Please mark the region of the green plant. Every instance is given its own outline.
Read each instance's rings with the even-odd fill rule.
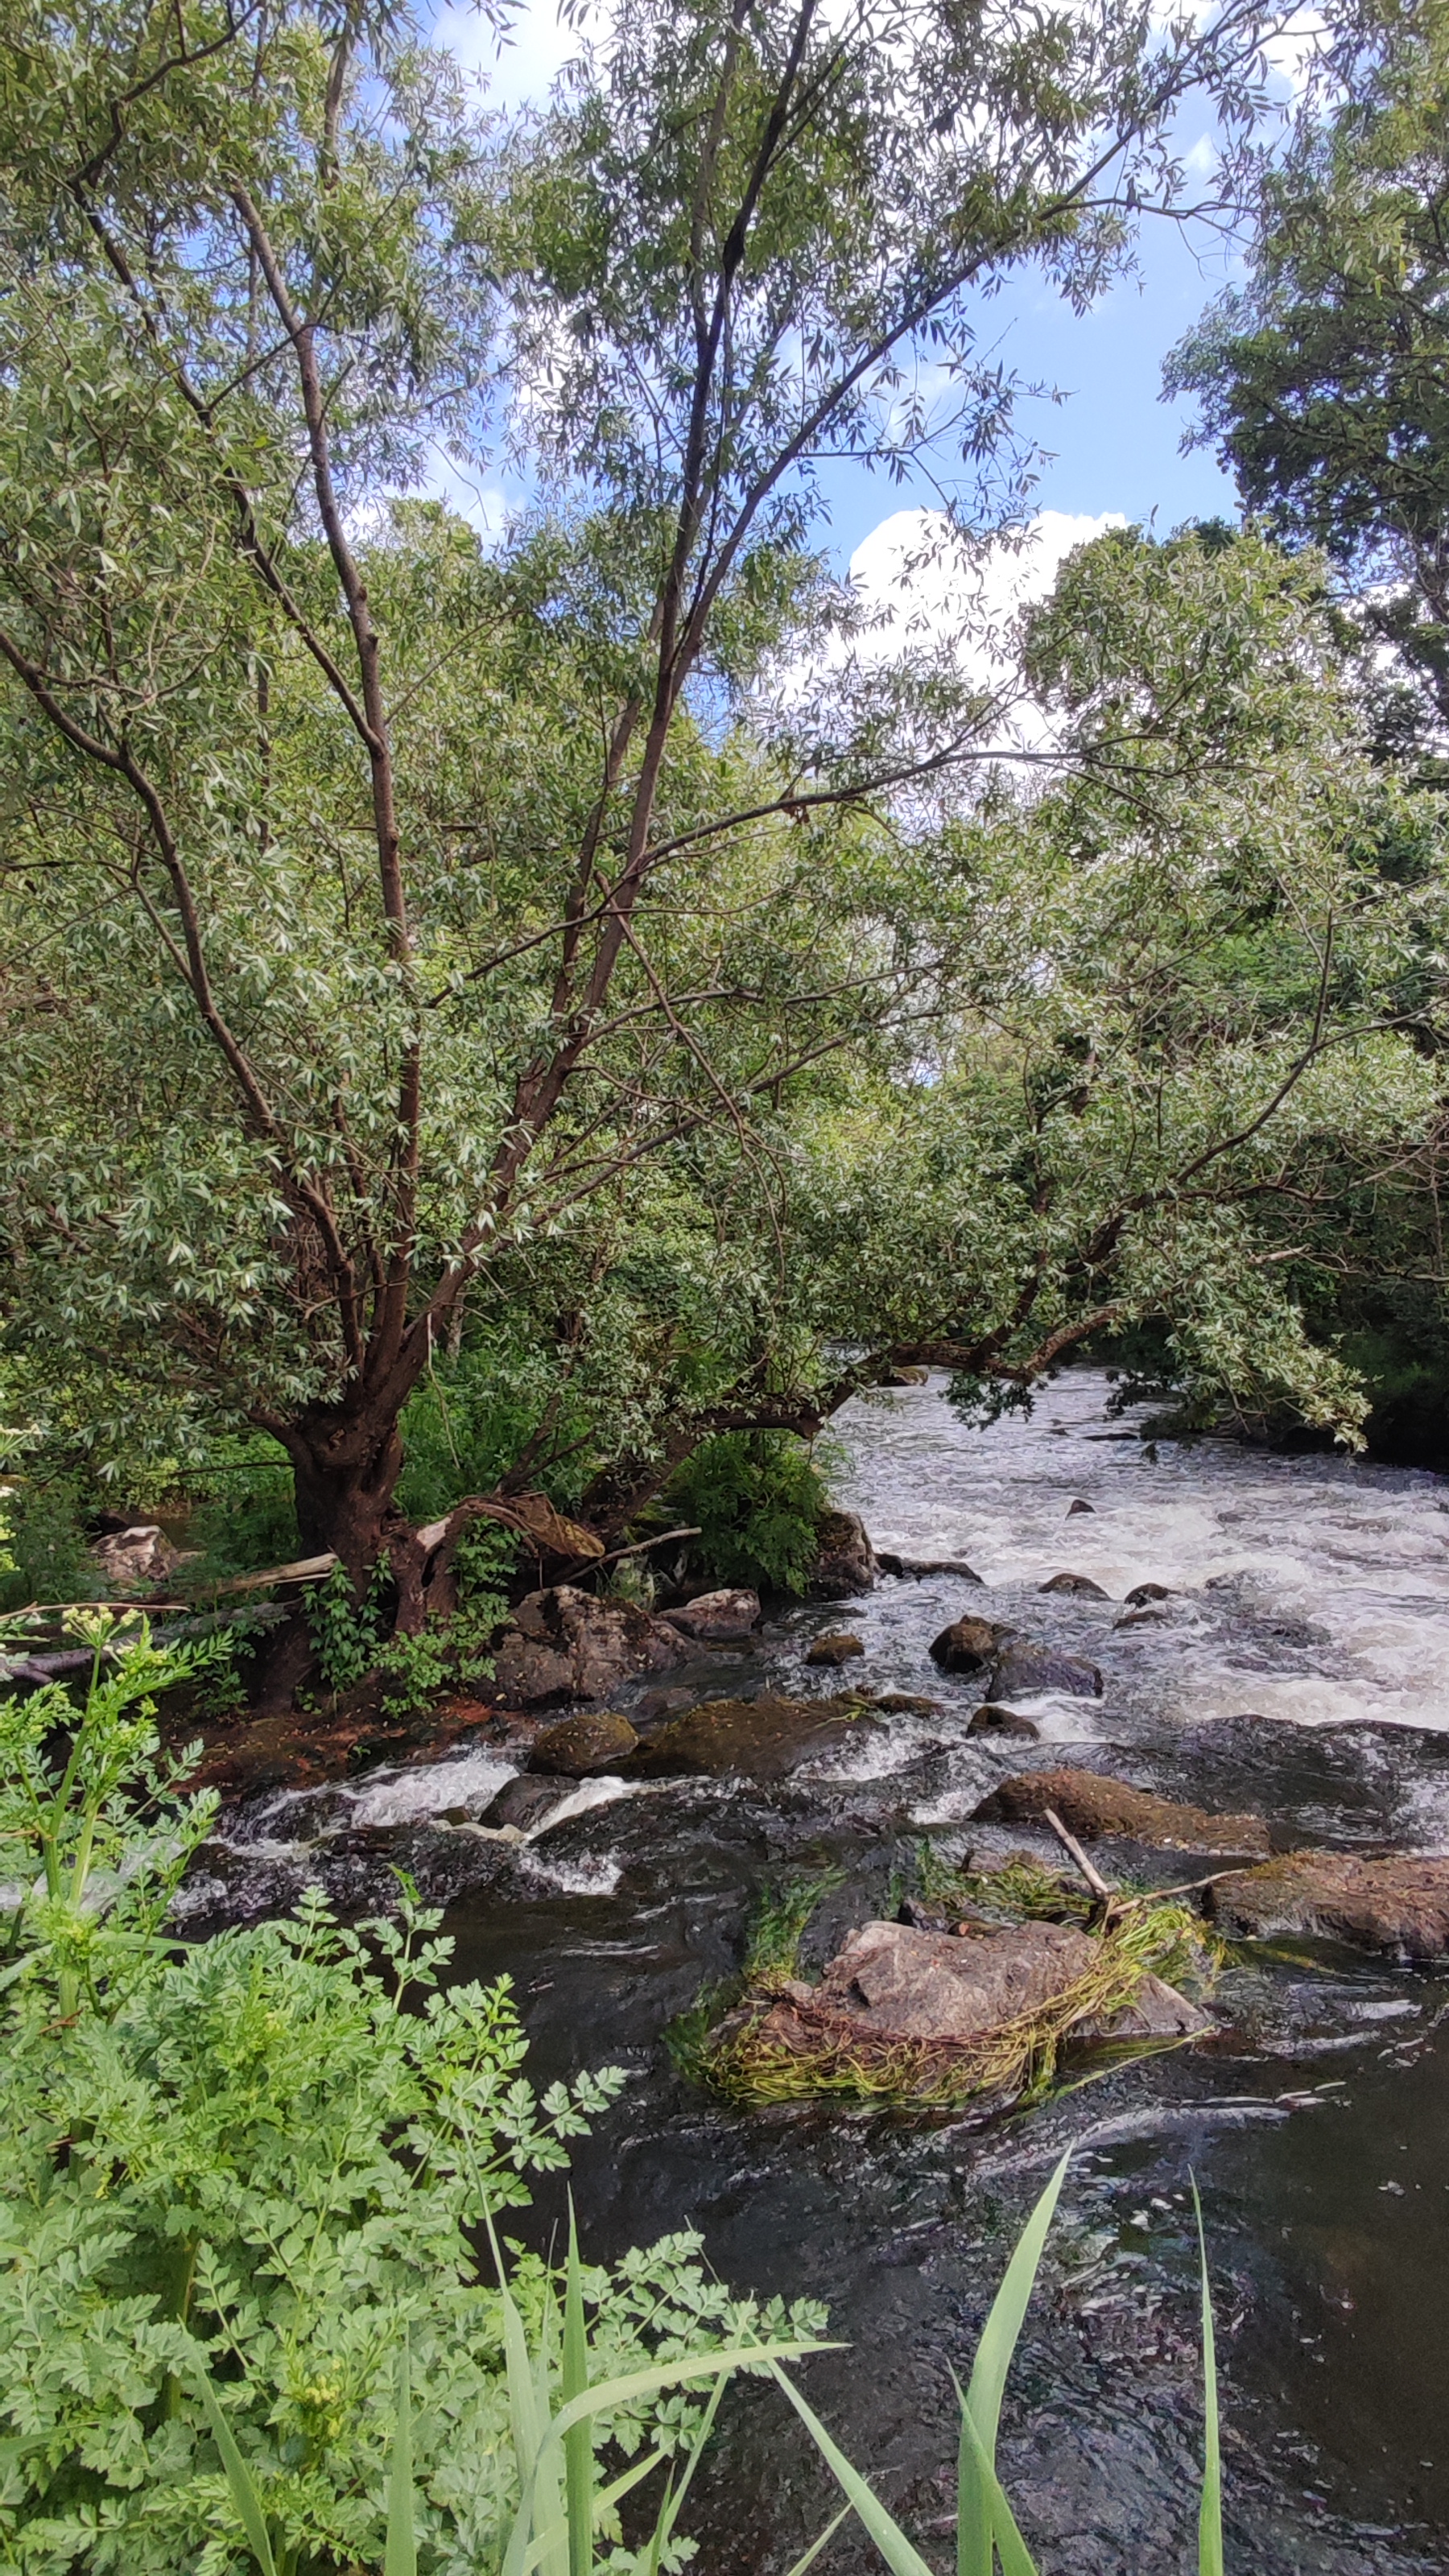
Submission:
[[[820,1457],[788,1433],[726,1433],[705,1440],[672,1478],[663,1502],[671,1518],[700,1526],[691,1554],[704,1572],[726,1583],[745,1583],[795,1593],[803,1592],[817,1553],[817,1525],[830,1500]]]

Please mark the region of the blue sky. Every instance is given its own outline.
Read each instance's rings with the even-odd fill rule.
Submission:
[[[1024,403],[1019,419],[1028,436],[1049,453],[1040,465],[1032,506],[1043,511],[1099,520],[1107,514],[1154,523],[1160,533],[1191,517],[1233,514],[1235,490],[1208,452],[1179,452],[1188,410],[1161,400],[1162,361],[1224,279],[1223,252],[1208,236],[1193,244],[1174,226],[1149,218],[1143,230],[1138,276],[1124,282],[1082,317],[1029,272],[983,309],[986,344],[1024,379],[1056,385],[1065,399]],[[440,9],[436,29],[468,65],[486,74],[493,100],[509,107],[543,95],[574,41],[559,27],[555,0],[532,0],[516,22],[516,38],[500,57],[482,20],[464,2]],[[875,529],[906,507],[930,507],[936,497],[927,481],[897,485],[857,468],[837,468],[829,485],[832,549],[843,566]],[[477,498],[459,490],[454,496],[466,507]],[[491,517],[502,495],[483,502]]]

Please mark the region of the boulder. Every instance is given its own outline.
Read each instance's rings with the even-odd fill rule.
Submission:
[[[573,1716],[547,1729],[535,1742],[530,1757],[531,1770],[577,1778],[616,1770],[636,1749],[640,1740],[630,1721],[617,1712],[588,1712]]]
[[[1131,1609],[1165,1601],[1173,1597],[1169,1587],[1150,1581],[1134,1587],[1125,1597],[1125,1606]]]
[[[1285,1934],[1334,1939],[1414,1960],[1438,1959],[1449,1949],[1449,1857],[1413,1855],[1372,1857],[1307,1850],[1271,1860],[1265,1865],[1220,1879],[1208,1894],[1218,1926],[1227,1932],[1259,1938]]]
[[[1086,1576],[1071,1572],[1063,1572],[1055,1575],[1038,1587],[1042,1594],[1066,1594],[1106,1599],[1110,1597],[1102,1586]]]
[[[1067,1517],[1086,1515],[1093,1516],[1096,1508],[1080,1498],[1072,1501],[1068,1508]]]
[[[1040,1729],[1034,1720],[1012,1709],[986,1702],[975,1710],[968,1724],[967,1733],[971,1736],[994,1734],[1035,1740],[1039,1738]]]
[[[685,1659],[690,1649],[676,1627],[631,1603],[600,1598],[568,1585],[530,1593],[517,1607],[497,1651],[495,1677],[500,1694],[525,1707],[568,1698],[603,1701],[624,1681],[639,1673],[664,1669]]]
[[[828,1600],[844,1599],[873,1588],[876,1580],[876,1560],[871,1541],[859,1516],[849,1512],[826,1512],[817,1523],[817,1557],[807,1587],[809,1598]]]
[[[537,1828],[570,1794],[566,1781],[558,1777],[542,1777],[520,1774],[505,1784],[481,1815],[478,1821],[493,1829],[512,1827],[527,1833]]]
[[[870,1706],[883,1713],[911,1713],[938,1715],[943,1714],[943,1704],[925,1695],[913,1693],[889,1691],[882,1692],[872,1691],[860,1695],[868,1698]]]
[[[1075,2037],[1115,2041],[1196,2037],[1215,2027],[1210,2016],[1159,1977],[1149,1974],[1131,2004],[1106,2021],[1080,2027]]]
[[[806,1665],[814,1667],[837,1667],[852,1659],[864,1656],[866,1650],[863,1640],[845,1631],[816,1636],[805,1657]]]
[[[932,1641],[928,1653],[945,1672],[976,1673],[994,1662],[1011,1631],[982,1619],[966,1616],[951,1623]]]
[[[962,1938],[874,1920],[851,1935],[810,1994],[818,2006],[848,2014],[866,2036],[964,2042],[1047,2003],[1094,1969],[1101,1952],[1092,1937],[1070,1926],[1036,1922]]]
[[[924,1560],[878,1552],[877,1564],[885,1571],[901,1579],[920,1580],[927,1577],[950,1576],[984,1588],[984,1579],[966,1561],[955,1558]]]
[[[190,1559],[170,1544],[159,1524],[139,1524],[98,1539],[91,1552],[100,1572],[113,1591],[124,1593],[162,1581],[180,1564]]]
[[[1126,1612],[1113,1624],[1115,1632],[1162,1625],[1167,1615],[1160,1605],[1145,1605],[1140,1608]]]
[[[991,1686],[994,1700],[1009,1700],[1055,1693],[1076,1697],[1098,1697],[1104,1688],[1099,1668],[1084,1659],[1025,1641],[1008,1645],[996,1665]]]
[[[679,1714],[695,1704],[698,1692],[682,1687],[654,1687],[642,1692],[635,1705],[635,1716],[646,1723],[653,1724]]]
[[[627,1767],[631,1776],[743,1775],[763,1782],[783,1778],[805,1761],[836,1748],[868,1719],[860,1703],[841,1700],[795,1700],[769,1695],[750,1701],[724,1699],[704,1702],[667,1724],[641,1745]]]
[[[1269,1831],[1262,1818],[1247,1814],[1218,1814],[1169,1801],[1109,1776],[1070,1768],[1056,1768],[1015,1775],[1001,1782],[974,1811],[973,1821],[1012,1823],[1040,1819],[1050,1807],[1071,1832],[1088,1840],[1110,1835],[1160,1848],[1177,1848],[1208,1853],[1269,1852]]]
[[[670,1624],[695,1641],[706,1644],[742,1641],[760,1623],[761,1607],[759,1595],[752,1589],[741,1587],[706,1592],[664,1614]]]

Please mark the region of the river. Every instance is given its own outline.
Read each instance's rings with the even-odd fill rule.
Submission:
[[[1220,1807],[1255,1807],[1286,1833],[1348,1847],[1449,1849],[1449,1485],[1430,1475],[1329,1458],[1271,1456],[1222,1441],[1144,1444],[1099,1374],[1074,1370],[1046,1390],[1031,1417],[968,1430],[933,1383],[855,1403],[841,1419],[841,1491],[882,1549],[969,1561],[988,1590],[951,1575],[891,1581],[849,1605],[802,1605],[685,1676],[703,1695],[834,1688],[802,1660],[813,1635],[847,1625],[867,1646],[852,1674],[941,1704],[865,1727],[844,1751],[772,1789],[720,1781],[588,1785],[565,1816],[520,1848],[473,1828],[511,1766],[487,1742],[322,1790],[267,1793],[232,1811],[191,1895],[199,1922],[271,1910],[317,1880],[350,1909],[379,1901],[398,1862],[446,1909],[461,1974],[514,1977],[540,2077],[615,2061],[633,2080],[574,2160],[581,2230],[596,2258],[692,2223],[719,2275],[741,2287],[823,2297],[848,2350],[809,2365],[810,2397],[935,2564],[946,2565],[955,2437],[950,2367],[963,2374],[1012,2238],[1061,2148],[1078,2150],[1007,2394],[1000,2467],[1044,2576],[1182,2576],[1194,2557],[1201,2424],[1190,2181],[1201,2186],[1220,2336],[1229,2567],[1243,2576],[1352,2576],[1449,2566],[1449,2040],[1439,2031],[1449,1983],[1360,1955],[1285,1944],[1235,1955],[1217,1997],[1221,2031],[1202,2047],[1120,2066],[1035,2112],[979,2123],[812,2110],[743,2115],[691,2091],[672,2071],[660,2033],[706,1981],[731,1972],[757,1891],[801,1865],[844,1868],[809,1937],[819,1960],[848,1926],[879,1910],[924,1834],[953,1854],[983,1839],[965,1820],[1024,1748],[964,1731],[980,1693],[936,1674],[926,1648],[945,1621],[975,1608],[1099,1663],[1103,1698],[1025,1702],[1054,1758],[1069,1744],[1144,1785]],[[734,2393],[693,2521],[708,2576],[775,2576],[831,2515],[831,2489],[777,2395],[753,2384]],[[881,2565],[852,2525],[820,2563],[827,2576]],[[1147,1581],[1171,1588],[1156,1617],[1122,1628],[1124,1594]],[[1089,1576],[1109,1598],[1039,1592],[1062,1571]],[[558,2224],[560,2192],[540,2192],[534,2233]]]

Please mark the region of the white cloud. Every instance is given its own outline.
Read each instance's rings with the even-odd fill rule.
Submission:
[[[1040,512],[1018,539],[999,538],[969,555],[950,535],[946,520],[937,512],[910,508],[893,513],[863,540],[850,559],[849,576],[871,625],[856,646],[859,659],[884,659],[912,646],[947,645],[965,672],[989,687],[1004,682],[1011,670],[1010,631],[1019,609],[1048,595],[1064,557],[1074,548],[1127,523],[1122,513],[1069,514],[1051,510]]]

